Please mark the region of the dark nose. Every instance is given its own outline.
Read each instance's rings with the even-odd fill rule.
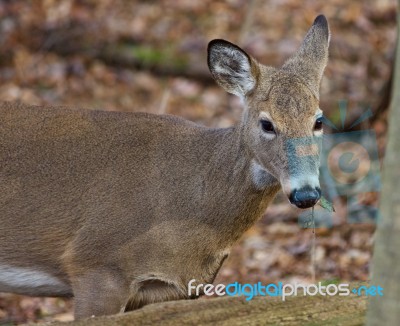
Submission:
[[[321,196],[321,192],[320,188],[317,188],[306,187],[299,189],[295,189],[291,194],[289,199],[291,203],[295,205],[300,208],[309,208],[313,206],[317,203]]]

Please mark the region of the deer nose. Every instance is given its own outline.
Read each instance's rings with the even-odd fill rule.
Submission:
[[[295,189],[291,194],[289,198],[290,202],[298,207],[303,209],[305,208],[309,208],[313,206],[317,203],[321,196],[321,192],[320,188],[317,188],[306,187],[299,189]]]

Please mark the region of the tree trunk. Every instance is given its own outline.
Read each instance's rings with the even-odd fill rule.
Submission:
[[[175,301],[148,305],[141,309],[127,313],[104,317],[100,317],[67,323],[55,323],[51,325],[69,326],[87,326],[94,325],[98,326],[129,325],[161,325],[165,326],[186,325],[281,325],[285,326],[294,325],[363,325],[366,306],[366,296],[349,295],[351,296],[305,296],[289,297],[284,301],[277,297],[257,297],[250,301],[246,301],[243,297],[228,297],[208,299]]]
[[[372,284],[382,286],[383,288],[383,297],[371,297],[369,304],[367,325],[400,325],[400,199],[399,190],[400,180],[400,71],[400,0],[398,0],[397,18],[398,24],[398,36],[394,77],[394,85],[390,110],[388,141],[384,162],[383,179],[383,185],[380,203],[380,217],[377,228],[372,267]]]

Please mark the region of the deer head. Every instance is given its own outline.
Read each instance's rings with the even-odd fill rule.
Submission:
[[[313,206],[319,200],[321,193],[319,185],[319,144],[322,137],[322,112],[319,106],[319,88],[324,69],[328,59],[328,48],[330,36],[327,19],[321,14],[315,20],[307,34],[300,48],[280,69],[269,67],[261,64],[239,47],[227,41],[218,39],[210,42],[208,48],[208,64],[211,72],[217,83],[227,91],[240,97],[245,105],[245,110],[241,123],[241,129],[243,141],[253,157],[253,165],[255,174],[261,171],[267,172],[276,178],[280,183],[285,193],[293,204],[301,208],[307,208]]]

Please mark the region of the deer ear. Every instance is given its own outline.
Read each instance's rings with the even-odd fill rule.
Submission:
[[[210,71],[216,82],[228,92],[243,98],[256,86],[258,66],[257,62],[253,59],[243,50],[237,46],[227,41],[218,39],[211,41],[208,46],[208,64]]]
[[[298,51],[286,62],[282,68],[284,70],[290,71],[295,74],[300,75],[309,85],[318,98],[319,93],[319,87],[325,67],[326,67],[328,59],[328,50],[330,38],[330,33],[328,23],[326,17],[323,15],[319,15],[315,20],[305,37]]]

